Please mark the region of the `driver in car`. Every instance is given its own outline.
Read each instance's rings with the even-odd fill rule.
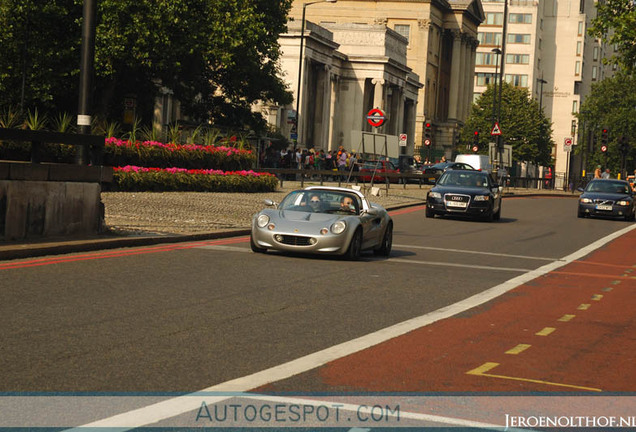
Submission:
[[[340,205],[340,209],[345,211],[352,212],[356,212],[356,209],[354,203],[353,198],[349,196],[343,196],[341,199]]]

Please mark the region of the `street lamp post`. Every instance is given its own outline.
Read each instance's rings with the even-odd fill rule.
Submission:
[[[336,3],[338,0],[319,0],[308,2],[303,4],[301,24],[300,42],[299,57],[298,78],[296,98],[296,111],[295,122],[297,138],[294,141],[294,153],[293,157],[295,158],[295,156],[300,129],[299,115],[300,103],[300,97],[302,86],[303,53],[306,9],[308,6],[319,3]]]
[[[499,61],[499,55],[501,54],[501,50],[499,48],[495,48],[490,51],[495,54],[495,74],[493,80],[493,117],[492,122],[493,120],[493,127],[497,119],[496,109],[497,101],[497,80]]]
[[[499,78],[499,87],[498,104],[497,121],[501,121],[502,96],[503,78],[504,74],[505,56],[506,40],[507,36],[506,33],[508,17],[508,1],[504,0],[503,27],[502,31],[501,60],[501,64]],[[497,150],[499,162],[499,167],[503,169],[503,144],[501,135],[497,135]]]

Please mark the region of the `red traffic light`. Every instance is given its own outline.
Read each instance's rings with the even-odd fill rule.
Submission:
[[[431,123],[428,122],[425,124],[426,128],[430,128],[431,127]]]
[[[605,134],[607,134],[608,130],[609,129],[602,129],[602,133]]]
[[[474,135],[477,136],[479,135],[479,131],[474,131]]]

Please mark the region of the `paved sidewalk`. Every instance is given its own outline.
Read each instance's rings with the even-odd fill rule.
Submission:
[[[39,256],[115,248],[211,239],[249,234],[252,215],[264,207],[263,201],[268,198],[278,202],[290,191],[300,188],[300,182],[285,182],[277,191],[269,193],[214,193],[174,192],[156,193],[108,192],[102,193],[102,200],[105,206],[105,222],[108,229],[105,234],[75,238],[52,238],[15,242],[0,242],[0,260],[18,259]],[[384,186],[380,185],[380,196],[369,196],[370,200],[392,210],[408,206],[423,205],[431,185],[409,185],[391,185],[387,191]],[[577,195],[560,191],[508,188],[504,190],[505,196],[530,195],[548,195],[572,197]],[[304,186],[318,186],[319,182],[305,182]],[[324,183],[329,186],[337,186],[337,183]]]

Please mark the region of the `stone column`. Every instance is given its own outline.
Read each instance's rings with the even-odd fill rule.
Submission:
[[[448,120],[456,120],[458,117],[458,106],[460,91],[460,83],[462,64],[462,48],[461,35],[459,30],[453,30],[451,33],[454,39],[453,43],[450,84],[449,95],[449,103]]]
[[[466,60],[464,91],[464,107],[463,114],[460,118],[463,123],[469,116],[472,103],[472,97],[474,86],[474,75],[476,56],[477,41],[473,38],[469,36],[467,43],[466,56],[467,62]]]
[[[385,93],[384,88],[385,80],[381,78],[374,78],[371,83],[375,86],[374,89],[374,95],[373,104],[374,108],[379,108],[385,111]]]
[[[330,72],[329,76],[330,90],[329,117],[329,121],[327,135],[327,141],[323,149],[326,151],[333,149],[334,131],[338,126],[336,123],[337,119],[340,117],[337,112],[338,107],[337,102],[337,94],[338,90],[339,76],[338,76]]]

